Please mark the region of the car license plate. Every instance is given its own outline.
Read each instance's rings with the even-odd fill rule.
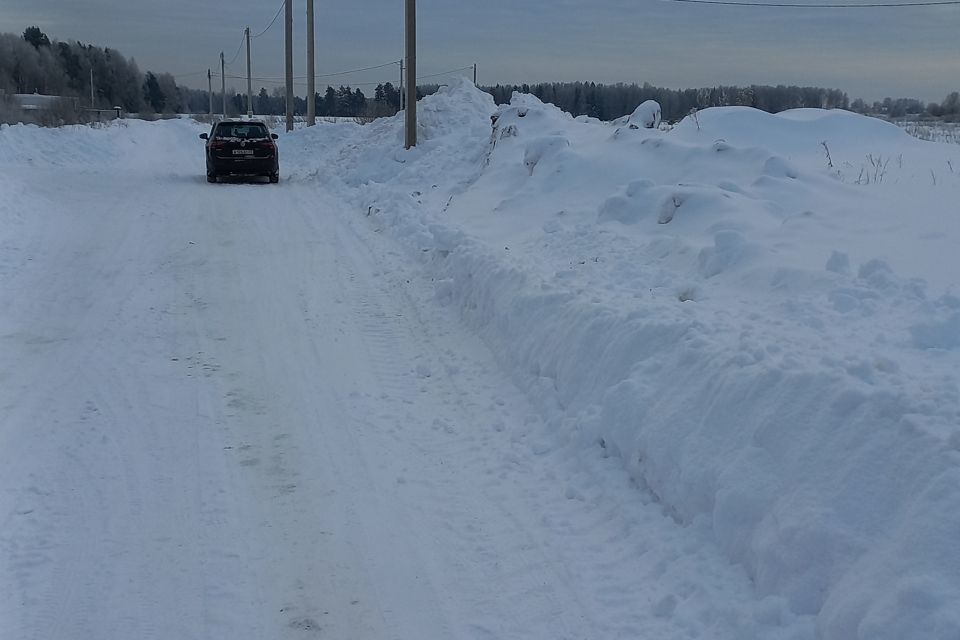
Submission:
[[[250,149],[234,149],[233,152],[234,155],[252,155],[254,154],[254,150]]]

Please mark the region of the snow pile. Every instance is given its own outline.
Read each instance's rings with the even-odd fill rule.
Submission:
[[[36,168],[63,167],[100,174],[118,168],[148,173],[156,171],[157,159],[180,156],[196,160],[198,147],[202,159],[202,144],[197,138],[197,134],[208,131],[210,127],[191,120],[164,120],[153,122],[138,120],[115,120],[100,126],[73,125],[57,128],[41,128],[34,125],[3,126],[0,130],[0,157],[22,167],[23,163]]]
[[[783,614],[815,616],[820,637],[831,639],[956,638],[960,631],[960,555],[953,549],[960,536],[960,338],[960,301],[955,292],[960,184],[957,149],[915,140],[892,125],[842,112],[800,110],[775,116],[744,108],[707,109],[669,131],[575,118],[524,94],[500,109],[468,83],[455,83],[421,103],[421,146],[402,152],[399,117],[364,127],[320,127],[293,137],[323,150],[301,177],[339,181],[343,195],[379,229],[390,230],[420,257],[436,279],[438,301],[456,306],[542,408],[557,441],[575,455],[618,455],[637,481],[680,522],[709,530],[729,558],[747,568],[760,598],[780,599]],[[666,615],[684,615],[682,603]]]
[[[640,104],[634,112],[628,117],[627,124],[632,127],[639,128],[641,127],[651,129],[655,129],[659,127],[662,113],[660,105],[651,99]]]

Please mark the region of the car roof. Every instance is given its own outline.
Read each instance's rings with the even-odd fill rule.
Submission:
[[[260,124],[266,126],[266,121],[259,119],[225,119],[217,122],[217,124]]]

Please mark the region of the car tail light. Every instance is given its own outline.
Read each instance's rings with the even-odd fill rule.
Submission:
[[[211,148],[214,149],[220,149],[226,146],[226,142],[225,142],[221,140],[216,140],[216,139],[211,142]]]
[[[257,143],[258,147],[273,150],[277,147],[272,140],[262,140]]]

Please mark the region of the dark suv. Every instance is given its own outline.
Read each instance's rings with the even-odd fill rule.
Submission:
[[[265,123],[259,120],[223,120],[213,125],[210,134],[200,134],[200,138],[206,140],[206,173],[208,182],[216,182],[219,176],[267,176],[271,183],[277,183],[279,179],[278,150],[275,141],[279,136],[270,133]]]

